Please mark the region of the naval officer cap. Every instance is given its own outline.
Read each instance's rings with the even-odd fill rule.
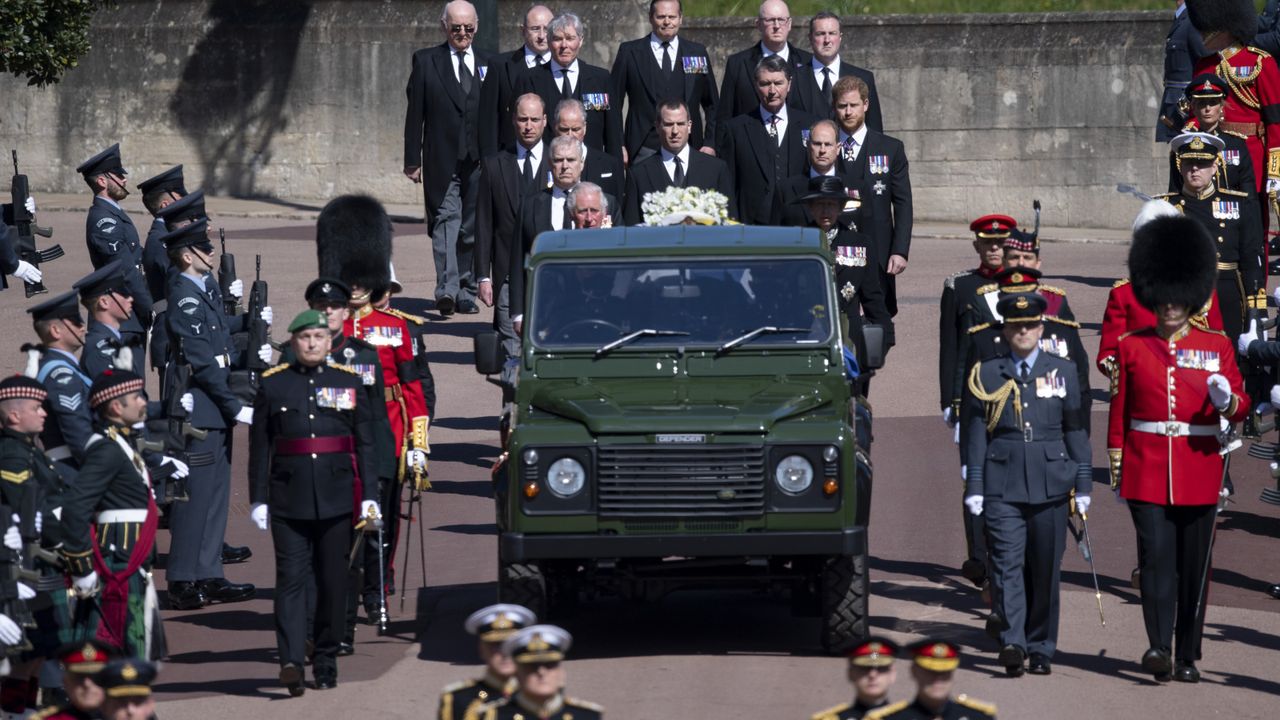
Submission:
[[[467,632],[489,642],[503,641],[537,621],[532,611],[520,605],[500,603],[483,608],[473,613],[466,619],[464,626]]]
[[[80,314],[79,295],[75,289],[47,300],[27,309],[28,313],[32,315],[33,321],[39,321],[59,319],[75,320],[77,324],[83,324],[83,320]]]
[[[79,294],[82,299],[87,300],[99,297],[111,293],[127,296],[131,296],[131,292],[128,288],[124,271],[126,266],[123,260],[117,259],[107,264],[74,283],[73,287]]]
[[[164,222],[167,230],[172,231],[185,222],[193,222],[203,219],[207,219],[203,190],[198,189],[174,202],[159,211],[156,216]]]
[[[1179,161],[1188,160],[1214,161],[1225,147],[1224,140],[1212,134],[1197,132],[1187,132],[1177,136],[1170,141],[1170,146],[1176,154]]]
[[[183,165],[179,164],[139,183],[137,189],[145,196],[154,192],[172,192],[181,195],[187,195],[184,183]]]
[[[128,175],[123,167],[118,142],[93,156],[79,165],[75,171],[83,176],[86,180],[105,173],[112,173],[122,177]]]
[[[572,643],[572,637],[565,629],[551,625],[534,625],[520,630],[503,642],[502,652],[519,664],[561,663]]]

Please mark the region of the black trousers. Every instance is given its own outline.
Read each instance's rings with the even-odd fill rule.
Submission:
[[[271,527],[276,557],[276,591],[274,605],[279,660],[281,664],[292,663],[302,667],[305,657],[305,644],[309,636],[315,641],[313,661],[316,674],[335,673],[337,645],[344,630],[347,592],[347,554],[352,531],[350,516],[345,514],[334,518],[307,520],[272,517]],[[314,593],[314,622],[312,633],[308,633],[308,595]]]
[[[187,479],[189,501],[173,503],[169,513],[171,542],[166,569],[167,582],[219,579],[224,577],[221,559],[229,505],[231,435],[226,430],[210,429],[205,440],[191,440],[188,449],[190,456],[190,473]]]
[[[1065,544],[1068,505],[1065,499],[1046,503],[1007,503],[993,497],[987,497],[983,515],[990,538],[994,606],[1007,625],[1000,635],[1000,645],[1013,645],[1052,658],[1058,637],[1060,564]]]
[[[400,523],[401,497],[404,483],[383,479],[379,479],[379,501],[384,521],[382,562],[386,573],[386,591],[389,597],[395,588],[394,564],[393,559],[398,548],[397,541]],[[363,603],[377,608],[379,601],[379,560],[377,534],[373,533],[364,541],[364,551]]]
[[[1209,543],[1214,529],[1215,505],[1163,505],[1130,501],[1129,507],[1137,534],[1139,565],[1141,570],[1140,587],[1144,618],[1150,647],[1170,652],[1176,643],[1176,660],[1193,662],[1200,659],[1203,613],[1196,618],[1197,597],[1208,557]]]

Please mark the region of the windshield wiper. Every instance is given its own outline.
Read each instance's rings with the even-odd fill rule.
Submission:
[[[642,337],[667,336],[686,336],[690,333],[682,331],[650,329],[641,329],[620,337],[598,348],[594,353],[594,358],[599,358],[613,350],[628,344]]]
[[[746,343],[756,338],[766,334],[797,333],[807,333],[811,330],[808,328],[803,328],[768,326],[761,326],[745,334],[735,338],[720,346],[716,351],[716,355],[721,355],[738,346]]]

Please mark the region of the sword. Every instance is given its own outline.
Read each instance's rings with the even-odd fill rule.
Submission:
[[[1081,550],[1085,557],[1089,562],[1093,583],[1095,587],[1095,596],[1101,624],[1104,628],[1106,625],[1102,602],[1102,596],[1094,562],[1091,550],[1091,541],[1089,535],[1086,513],[1081,513],[1080,515],[1084,538]]]
[[[1211,532],[1204,566],[1202,570],[1201,579],[1196,605],[1195,614],[1193,615],[1194,621],[1198,623],[1202,622],[1201,612],[1204,608],[1204,602],[1212,559],[1212,554],[1216,538],[1216,522],[1228,499],[1222,495],[1222,489],[1229,471],[1231,454],[1224,455],[1223,469],[1220,481],[1218,496],[1219,500],[1215,507],[1213,521],[1213,528]]]
[[[1129,194],[1145,202],[1154,199],[1153,197],[1141,191],[1133,185],[1124,183],[1116,185],[1116,191],[1123,194]]]

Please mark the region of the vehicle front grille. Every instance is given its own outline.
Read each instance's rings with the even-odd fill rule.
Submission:
[[[765,454],[762,446],[699,445],[674,445],[600,446],[597,453],[597,483],[600,517],[751,517],[763,514],[765,495]]]

